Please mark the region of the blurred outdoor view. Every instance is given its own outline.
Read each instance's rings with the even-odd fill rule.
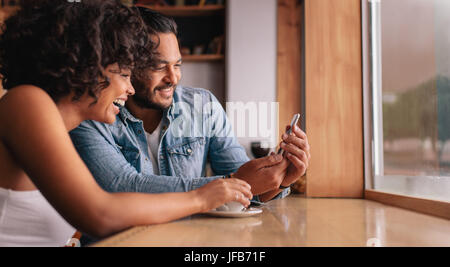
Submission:
[[[450,176],[450,22],[450,0],[381,0],[382,71],[384,163],[384,171],[386,175],[407,175]]]
[[[450,0],[380,0],[382,91],[383,135],[383,174],[375,177],[374,188],[379,190],[439,200],[450,201],[450,30]]]

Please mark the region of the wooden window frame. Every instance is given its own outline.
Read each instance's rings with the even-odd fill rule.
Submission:
[[[365,199],[379,202],[385,204],[402,208],[426,214],[444,218],[450,220],[450,203],[448,202],[434,200],[422,198],[396,194],[384,192],[379,191],[370,189],[365,189]]]
[[[364,130],[364,162],[365,184],[364,198],[368,200],[376,201],[381,203],[406,209],[434,216],[450,219],[450,202],[422,198],[413,196],[403,195],[371,189],[374,188],[374,177],[372,145],[373,135],[373,125],[372,106],[374,102],[372,100],[372,87],[371,80],[373,80],[371,67],[370,59],[371,49],[369,41],[370,38],[368,30],[369,25],[368,21],[369,15],[369,8],[367,0],[361,0],[361,17],[362,49],[363,90]]]
[[[370,70],[367,64],[368,51],[367,24],[363,17],[368,10],[367,0],[278,0],[278,27],[285,27],[279,35],[278,48],[278,100],[280,104],[280,129],[282,129],[289,119],[289,115],[295,111],[299,111],[305,114],[306,132],[310,140],[312,156],[312,165],[307,173],[306,197],[328,197],[361,198],[448,219],[450,219],[450,203],[446,202],[378,191],[373,189],[371,134],[373,130],[371,114],[366,111],[371,105],[370,84],[370,78],[367,74]],[[345,9],[345,15],[337,15],[346,18],[359,19],[361,23],[359,30],[354,28],[350,31],[359,37],[361,50],[351,50],[353,59],[345,63],[360,68],[361,78],[360,87],[356,86],[351,90],[361,91],[361,97],[356,93],[352,104],[356,107],[353,112],[355,123],[354,134],[358,137],[352,140],[352,145],[358,149],[351,151],[353,158],[356,154],[361,160],[354,163],[353,170],[348,176],[341,168],[335,168],[330,165],[336,155],[343,152],[339,147],[329,147],[315,140],[316,134],[326,129],[319,125],[314,124],[314,120],[326,117],[325,111],[311,109],[311,105],[318,104],[310,102],[326,98],[328,93],[320,83],[321,76],[308,69],[316,64],[324,65],[314,44],[321,43],[314,31],[322,28],[316,23],[327,23],[333,27],[333,23],[314,19],[314,14],[307,13],[312,11],[323,15],[315,18],[325,18],[336,6],[353,1],[350,9]],[[283,44],[286,35],[295,34],[294,26],[301,23],[299,36],[287,45]],[[321,174],[320,168],[336,170],[326,177]],[[349,50],[333,50],[334,57],[341,58],[345,56],[339,52]],[[347,77],[334,72],[339,71],[338,67],[326,74]],[[295,47],[301,47],[301,52],[293,56],[292,52]],[[303,5],[300,14],[295,18],[299,2]],[[338,120],[347,120],[349,115],[343,114]],[[318,91],[322,94],[319,98],[312,95]],[[347,39],[341,46],[352,44]],[[335,134],[331,133],[331,138],[338,138]],[[292,57],[286,57],[285,53],[290,53]],[[358,84],[358,77],[353,84]],[[288,14],[291,19],[285,19]],[[319,81],[315,84],[310,81]],[[297,102],[291,103],[296,98]],[[334,186],[329,186],[331,181]],[[317,83],[321,86],[315,87]]]

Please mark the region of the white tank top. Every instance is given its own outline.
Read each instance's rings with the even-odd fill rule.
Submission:
[[[32,191],[16,191],[0,188],[0,247],[9,246],[64,246],[73,235],[76,230],[63,219],[38,190]]]

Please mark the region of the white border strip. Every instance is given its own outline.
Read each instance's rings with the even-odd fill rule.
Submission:
[[[372,104],[373,110],[372,114],[373,118],[373,168],[374,176],[384,175],[383,144],[383,124],[382,101],[382,75],[381,68],[382,64],[381,55],[381,12],[380,7],[381,3],[380,0],[369,0],[370,6],[370,32],[371,72],[372,98]]]

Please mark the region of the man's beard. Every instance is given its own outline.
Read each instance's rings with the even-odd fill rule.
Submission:
[[[144,83],[139,82],[139,86],[138,84],[134,85],[135,87],[136,93],[132,97],[133,101],[141,108],[153,109],[158,110],[162,110],[162,111],[166,109],[170,106],[170,104],[167,106],[163,104],[156,103],[151,100],[153,98],[149,95],[151,94],[155,95],[157,90],[167,89],[172,87],[174,91],[176,87],[176,85],[172,84],[168,84],[164,86],[157,87],[152,91],[143,84]],[[143,94],[139,94],[138,92],[143,92]]]

